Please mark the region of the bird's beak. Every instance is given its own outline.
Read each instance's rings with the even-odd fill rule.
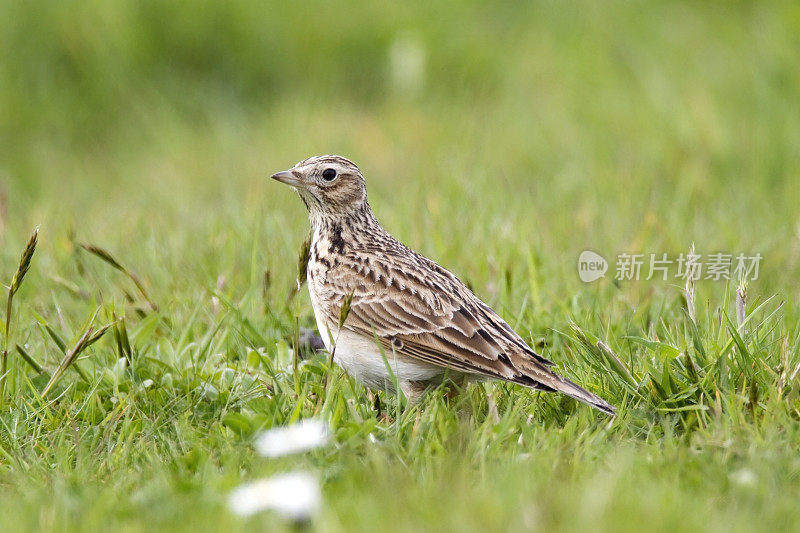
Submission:
[[[279,172],[271,176],[273,180],[274,179],[282,183],[295,187],[301,187],[304,185],[304,181],[291,171],[288,170]]]

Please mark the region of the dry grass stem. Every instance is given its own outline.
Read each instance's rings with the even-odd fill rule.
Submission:
[[[685,296],[687,312],[691,320],[696,323],[695,298],[695,284],[694,273],[689,271],[687,266],[686,279],[686,283],[684,291],[684,296]],[[695,246],[693,242],[690,248],[688,257],[690,258],[695,255]]]

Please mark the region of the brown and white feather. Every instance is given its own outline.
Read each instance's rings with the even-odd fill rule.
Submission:
[[[405,391],[416,391],[445,378],[496,378],[547,391],[560,391],[607,413],[613,413],[613,407],[603,400],[553,372],[551,362],[538,354],[496,313],[476,296],[451,272],[399,242],[380,226],[368,205],[363,177],[354,163],[338,156],[321,156],[298,163],[291,171],[303,176],[314,176],[329,166],[337,170],[337,179],[328,184],[320,180],[307,187],[295,187],[309,210],[313,231],[307,276],[310,294],[321,335],[337,342],[337,355],[343,339],[348,344],[338,362],[372,387],[390,386],[388,377],[381,369],[389,358]],[[346,297],[352,294],[351,308],[341,332],[338,328],[341,307]],[[366,357],[380,357],[381,361],[364,362]]]

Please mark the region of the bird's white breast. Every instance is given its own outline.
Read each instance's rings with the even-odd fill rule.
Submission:
[[[374,339],[368,338],[344,328],[338,332],[335,325],[327,325],[318,307],[318,298],[315,297],[313,284],[309,283],[309,290],[318,330],[328,351],[332,350],[335,343],[334,361],[351,376],[373,389],[395,392],[393,373],[399,383],[407,381],[418,382],[430,382],[442,377],[445,372],[444,368],[398,355],[391,351],[381,353]]]

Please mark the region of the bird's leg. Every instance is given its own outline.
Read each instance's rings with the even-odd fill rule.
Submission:
[[[376,412],[376,417],[380,420],[382,413],[382,407],[379,395],[371,390],[368,389],[367,394],[368,392],[368,397],[371,401],[373,405],[373,408]]]
[[[444,398],[451,400],[458,398],[461,391],[456,385],[452,384],[448,384],[445,388]]]
[[[407,400],[408,405],[412,405],[418,402],[424,392],[426,391],[428,384],[424,382],[412,381],[401,381],[399,384],[402,391]]]

